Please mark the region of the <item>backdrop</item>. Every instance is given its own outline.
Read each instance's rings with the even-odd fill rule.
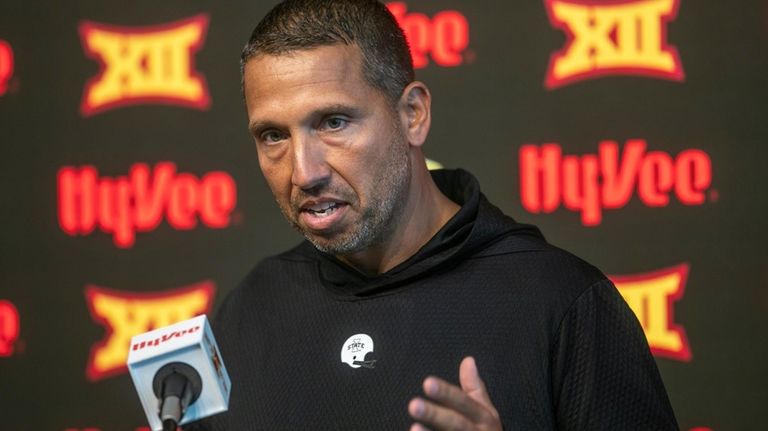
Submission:
[[[389,4],[409,36],[418,75],[434,92],[433,130],[425,148],[430,159],[447,167],[462,167],[476,174],[488,198],[518,220],[539,225],[549,240],[595,264],[612,277],[645,328],[682,429],[742,430],[763,428],[767,395],[765,328],[768,320],[767,184],[768,3],[758,0],[623,0],[413,1]],[[239,54],[253,27],[272,5],[271,1],[208,2],[183,0],[115,2],[90,0],[59,2],[4,2],[0,7],[1,230],[0,279],[0,429],[136,431],[146,423],[124,365],[129,336],[204,312],[213,313],[222,299],[259,259],[286,249],[300,240],[282,218],[259,171],[240,93]]]

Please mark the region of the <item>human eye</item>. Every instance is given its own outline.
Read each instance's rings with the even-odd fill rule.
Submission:
[[[263,143],[267,145],[273,145],[278,143],[282,141],[286,138],[284,133],[273,129],[269,129],[271,130],[266,130],[258,134],[258,140]]]
[[[324,131],[335,131],[344,129],[348,124],[349,120],[344,117],[340,116],[330,116],[325,119],[321,125],[320,129]]]

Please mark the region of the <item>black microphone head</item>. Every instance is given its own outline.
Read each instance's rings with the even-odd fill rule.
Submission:
[[[185,363],[179,362],[174,362],[163,365],[155,374],[152,385],[155,395],[162,400],[165,396],[174,395],[181,397],[183,393],[175,394],[169,394],[167,388],[167,380],[175,374],[184,377],[189,383],[192,394],[189,404],[191,404],[198,398],[202,391],[202,380],[200,374],[191,366]]]

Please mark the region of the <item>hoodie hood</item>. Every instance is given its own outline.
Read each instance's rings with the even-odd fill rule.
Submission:
[[[462,208],[421,248],[410,258],[384,273],[373,276],[367,276],[350,267],[333,256],[316,250],[308,241],[298,248],[303,248],[304,254],[318,262],[320,277],[324,286],[335,294],[349,299],[362,298],[392,293],[417,280],[446,270],[452,267],[459,261],[474,254],[502,238],[512,234],[528,236],[537,240],[543,240],[543,236],[535,226],[517,223],[488,201],[481,192],[477,180],[466,170],[431,170],[432,177],[440,191]]]

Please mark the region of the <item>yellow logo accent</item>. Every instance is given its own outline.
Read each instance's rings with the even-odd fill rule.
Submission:
[[[210,281],[203,281],[190,286],[161,292],[145,293],[134,293],[120,292],[92,285],[86,286],[85,293],[92,318],[107,328],[107,337],[92,347],[86,371],[87,377],[91,380],[98,380],[124,372],[131,338],[135,335],[191,318],[209,312],[215,289],[214,283]]]
[[[560,28],[568,35],[568,41],[563,50],[552,55],[545,84],[550,89],[588,78],[607,75],[640,75],[679,81],[684,80],[684,72],[676,49],[666,44],[666,23],[676,18],[680,0],[626,0],[607,4],[584,0],[545,0],[550,20],[553,26]]]
[[[691,351],[683,328],[674,322],[673,304],[683,296],[689,268],[687,264],[682,264],[678,266],[650,273],[630,276],[612,276],[611,279],[639,320],[644,331],[653,354],[683,361],[691,361]]]
[[[159,26],[143,27],[118,27],[92,22],[82,22],[79,27],[82,44],[88,56],[100,62],[102,66],[100,73],[86,85],[81,105],[81,113],[86,117],[109,109],[126,105],[158,103],[179,105],[206,110],[210,105],[210,99],[204,78],[195,72],[193,54],[203,45],[209,18],[204,14],[180,21]]]
[[[434,170],[441,169],[444,167],[441,163],[434,160],[428,159],[426,159],[426,164],[428,169],[430,170]]]

